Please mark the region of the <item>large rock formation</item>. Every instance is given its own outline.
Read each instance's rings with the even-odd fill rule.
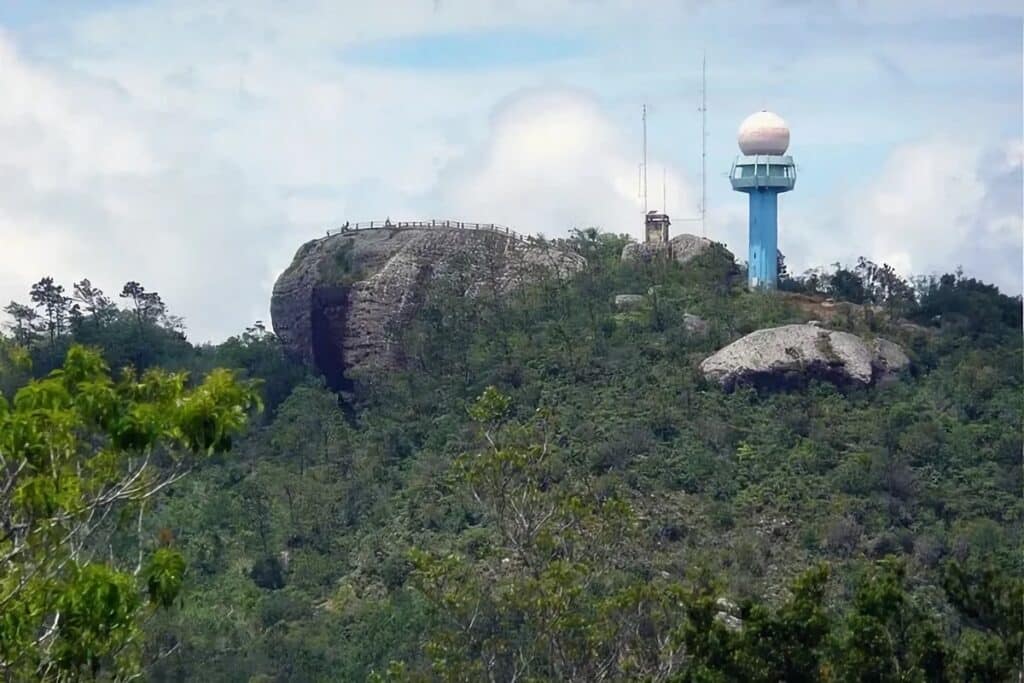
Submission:
[[[396,228],[392,227],[344,232],[308,242],[299,249],[290,266],[275,282],[271,304],[272,325],[288,351],[322,372],[333,387],[342,387],[352,371],[394,367],[399,364],[398,331],[411,318],[431,281],[448,277],[464,286],[463,293],[470,297],[485,289],[492,289],[498,294],[505,294],[529,279],[545,273],[565,277],[583,269],[583,257],[495,231],[448,228]]]
[[[710,250],[717,244],[711,240],[706,238],[688,234],[680,234],[666,242],[639,243],[631,242],[624,247],[621,256],[621,261],[634,261],[649,262],[656,258],[671,258],[682,264],[686,264],[698,256]],[[722,247],[723,251],[732,259],[732,254]]]
[[[785,385],[803,382],[812,377],[828,380],[840,385],[868,385],[893,378],[909,365],[909,359],[898,345],[881,338],[869,341],[849,333],[824,329],[813,325],[804,324],[762,329],[747,335],[720,350],[702,362],[700,368],[705,377],[730,389],[738,384],[767,385]]]

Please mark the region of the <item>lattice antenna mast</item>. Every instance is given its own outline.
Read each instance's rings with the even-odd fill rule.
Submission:
[[[648,210],[647,159],[647,106],[643,103],[642,110],[642,127],[643,131],[642,140],[642,188],[643,210],[645,217]]]
[[[701,141],[702,145],[701,158],[701,198],[700,213],[702,237],[706,237],[706,216],[707,208],[706,185],[707,141],[707,131],[706,127],[707,117],[707,111],[706,88],[707,84],[706,67],[706,51],[702,58],[702,77],[701,100],[700,110],[701,114]]]

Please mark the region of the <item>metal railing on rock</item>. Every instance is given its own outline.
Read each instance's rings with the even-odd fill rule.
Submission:
[[[531,237],[518,233],[509,227],[493,223],[481,223],[452,220],[406,221],[393,221],[387,219],[359,222],[347,222],[340,227],[326,230],[326,237],[374,229],[391,229],[395,230],[410,229],[457,229],[489,232],[507,236],[519,241],[529,241]]]

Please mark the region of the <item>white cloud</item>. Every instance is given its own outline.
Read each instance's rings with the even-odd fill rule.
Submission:
[[[816,265],[864,253],[890,259],[906,252],[912,269],[965,267],[983,277],[1007,271],[1005,252],[1015,249],[1019,282],[1019,208],[1007,188],[1020,173],[983,151],[1006,143],[1007,130],[1019,131],[1019,75],[1004,65],[1005,55],[979,56],[964,48],[985,40],[957,34],[958,45],[901,44],[890,31],[875,39],[899,68],[919,79],[924,62],[929,81],[886,93],[874,87],[878,65],[854,43],[876,21],[902,22],[925,11],[895,12],[884,2],[840,6],[841,13],[857,21],[800,28],[808,10],[795,3],[780,14],[774,1],[753,7],[740,27],[733,8],[712,3],[666,3],[641,13],[634,3],[522,0],[513,3],[400,0],[394,3],[150,0],[61,14],[43,13],[44,23],[0,36],[0,245],[0,301],[25,298],[30,283],[49,273],[66,283],[86,275],[115,295],[124,280],[137,279],[160,292],[198,340],[222,338],[267,315],[271,283],[303,241],[344,220],[452,215],[556,235],[586,224],[640,236],[640,206],[636,194],[640,102],[653,108],[649,186],[652,209],[661,203],[661,168],[667,168],[669,213],[678,218],[696,213],[697,137],[693,75],[702,44],[709,48],[711,80],[710,234],[745,257],[746,205],[721,176],[735,152],[733,130],[748,110],[764,105],[779,109],[794,125],[794,153],[810,173],[782,203],[783,248],[795,264]],[[461,69],[380,68],[345,61],[345,49],[371,41],[389,44],[414,35],[473,35],[512,26],[586,46],[580,55],[556,64],[508,64]],[[938,149],[904,146],[909,136],[941,137],[973,122],[982,135],[942,161],[970,166],[963,179],[928,166]],[[831,187],[816,193],[810,175],[846,173],[874,174],[876,179],[848,197]],[[734,39],[765,27],[779,37],[750,60],[752,42]],[[878,150],[836,162],[835,149],[856,150],[867,129]],[[957,99],[944,84],[950,72],[955,85],[978,81],[986,88]],[[674,231],[697,231],[696,225],[677,222]],[[882,168],[875,166],[888,148],[895,151]],[[956,32],[956,20],[939,28]],[[911,169],[923,180],[905,180]]]
[[[68,285],[74,280],[88,276],[116,296],[122,283],[133,278],[162,293],[174,311],[183,312],[200,336],[223,332],[223,320],[237,327],[262,315],[265,306],[250,294],[263,278],[268,229],[276,217],[274,207],[265,202],[237,169],[206,156],[191,130],[137,105],[124,90],[65,69],[44,66],[25,59],[0,35],[0,77],[9,91],[0,108],[0,146],[5,150],[0,168],[0,242],[3,246],[3,274],[0,285],[4,299],[24,299],[30,283],[49,273]]]
[[[906,275],[944,273],[962,265],[968,274],[996,284],[1009,293],[1021,292],[1022,217],[1021,212],[1021,141],[1013,141],[996,150],[986,150],[981,144],[943,139],[932,139],[896,148],[871,182],[849,189],[833,207],[821,208],[817,214],[797,216],[785,241],[801,266],[821,265],[839,260],[849,264],[859,256],[888,263]]]
[[[442,179],[441,204],[452,209],[460,206],[470,216],[477,216],[551,236],[562,236],[572,227],[598,226],[608,231],[629,233],[638,237],[642,234],[642,203],[638,196],[638,151],[634,142],[615,126],[594,98],[582,92],[564,89],[540,89],[521,92],[500,105],[494,115],[488,137],[479,149],[473,149]],[[648,161],[649,208],[658,208],[662,202],[662,177],[665,168],[668,206],[674,215],[694,215],[695,210],[689,186],[678,171],[653,156]]]

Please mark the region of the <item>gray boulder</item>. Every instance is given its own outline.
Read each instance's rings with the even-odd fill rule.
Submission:
[[[697,336],[702,336],[707,334],[709,330],[709,326],[706,320],[693,314],[687,313],[683,313],[683,327],[687,333]]]
[[[716,243],[706,238],[688,234],[680,234],[665,243],[639,243],[631,242],[624,247],[621,256],[621,261],[632,261],[649,262],[658,258],[671,258],[681,264],[685,264],[714,247]]]
[[[645,296],[634,294],[619,294],[614,297],[614,305],[619,310],[627,310],[636,308],[642,305],[645,300]]]
[[[583,257],[542,243],[492,231],[451,228],[404,228],[392,227],[345,232],[305,243],[274,285],[271,306],[272,325],[287,351],[323,373],[332,387],[341,388],[354,371],[385,370],[401,366],[400,333],[424,300],[429,284],[445,278],[469,297],[488,291],[504,296],[528,281],[545,276],[569,277],[585,267]]]
[[[849,333],[824,329],[816,326],[803,324],[763,329],[747,335],[720,350],[702,362],[700,368],[705,377],[729,390],[737,385],[782,386],[803,382],[810,378],[820,378],[842,385],[869,385],[893,379],[909,365],[909,359],[898,345],[883,339],[868,341]]]

